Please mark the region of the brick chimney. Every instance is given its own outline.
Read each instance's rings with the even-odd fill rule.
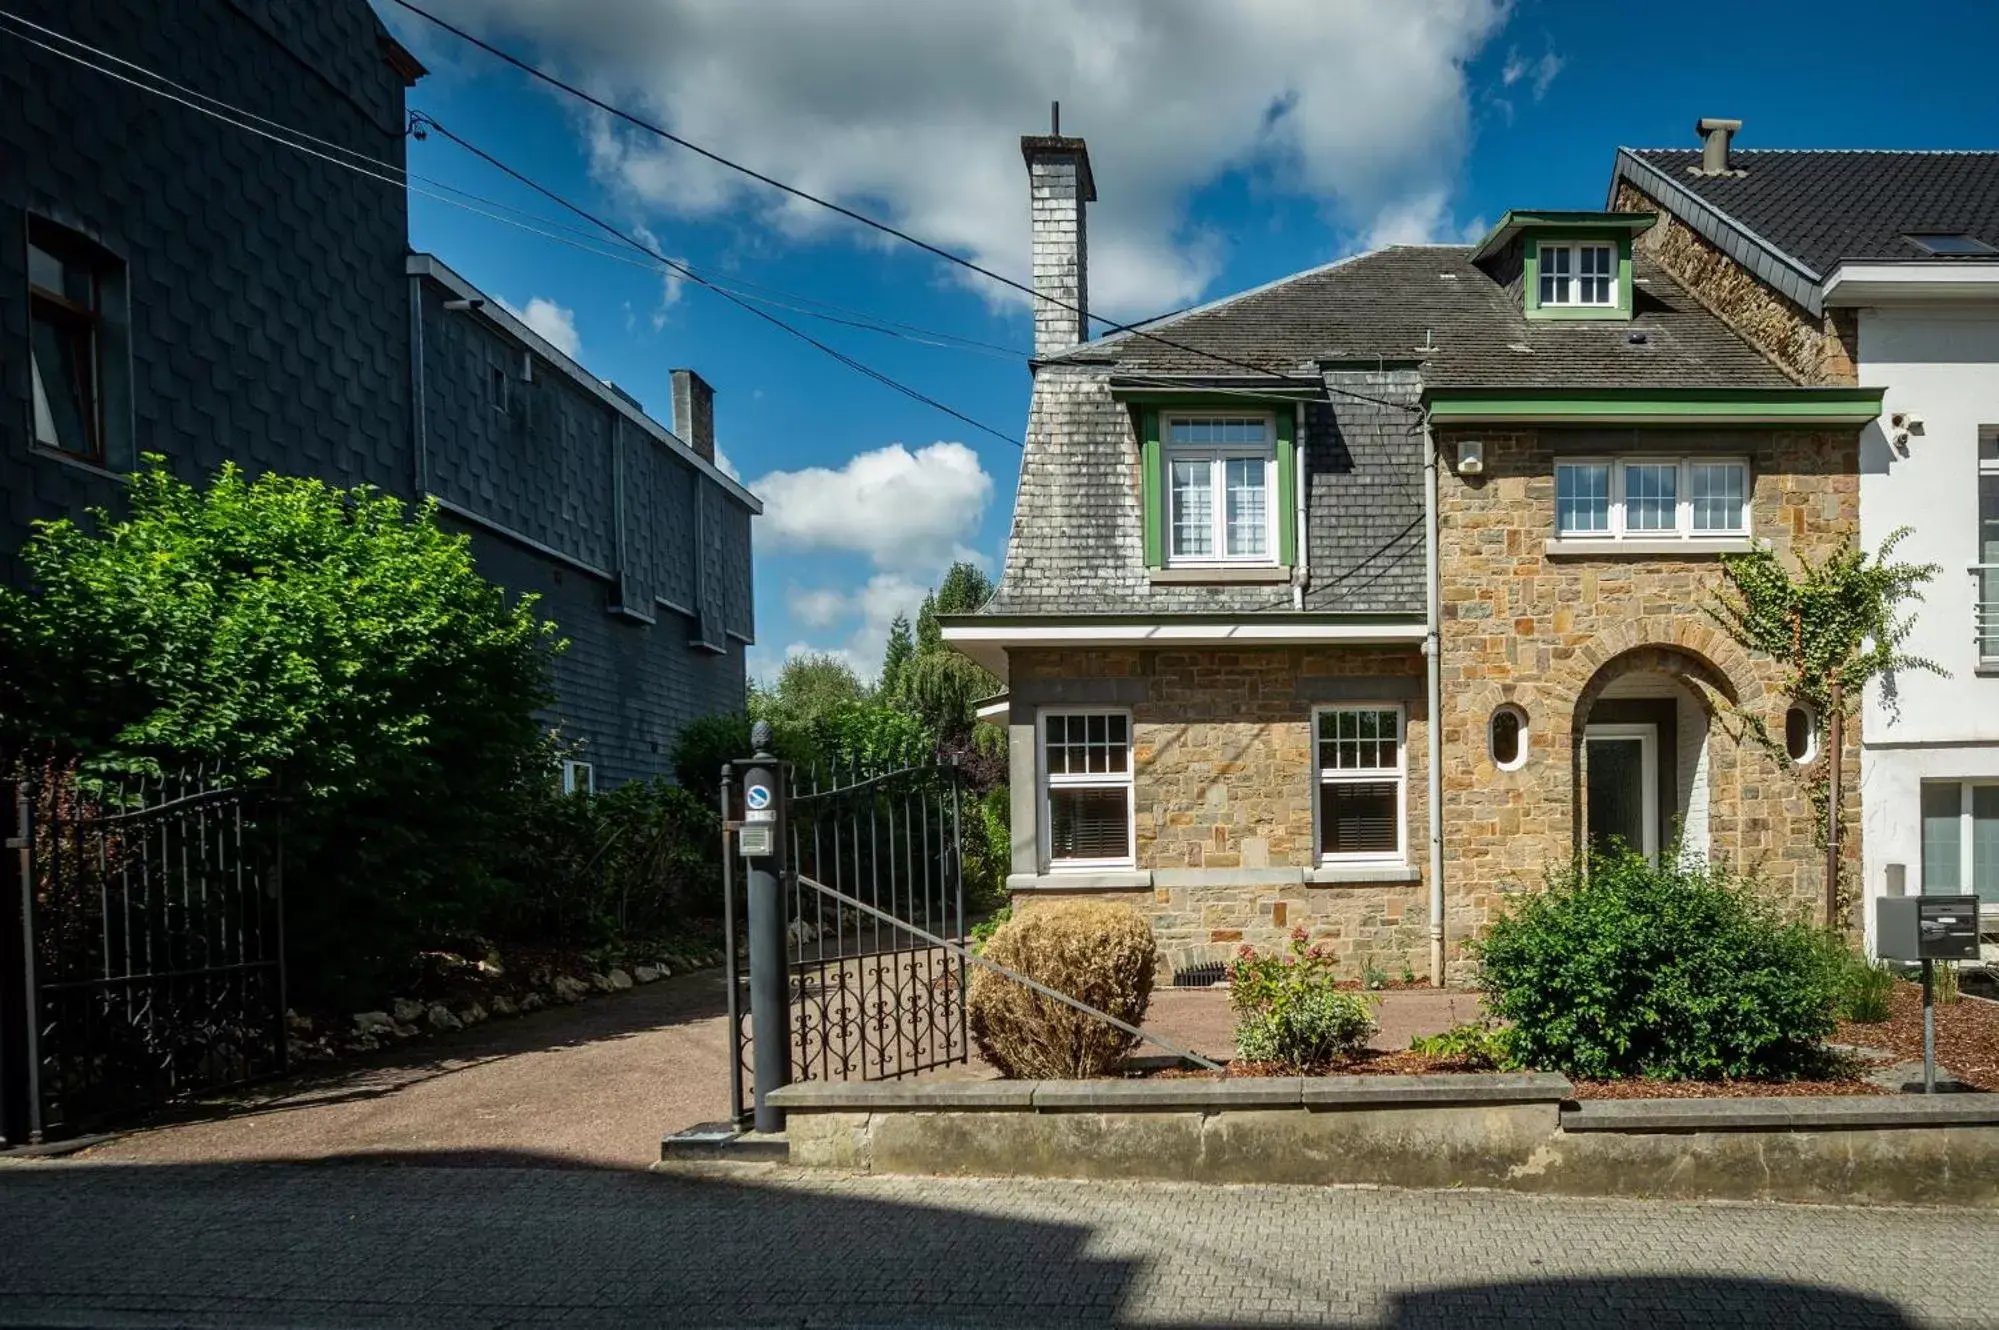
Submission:
[[[671,370],[673,432],[702,458],[713,464],[715,458],[713,388],[695,371],[683,368]]]
[[[1051,132],[1044,136],[1022,136],[1021,147],[1030,178],[1033,287],[1034,291],[1034,354],[1041,357],[1088,339],[1086,205],[1097,198],[1084,139],[1060,135],[1059,102],[1051,108]]]

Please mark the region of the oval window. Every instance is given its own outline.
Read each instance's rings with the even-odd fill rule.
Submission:
[[[1801,764],[1808,763],[1816,757],[1817,739],[1816,717],[1810,708],[1800,703],[1794,703],[1786,711],[1784,726],[1785,746],[1788,756],[1795,762]]]
[[[1497,709],[1492,716],[1489,728],[1489,742],[1491,758],[1496,766],[1503,770],[1517,769],[1525,760],[1528,745],[1525,713],[1515,706],[1506,705]]]

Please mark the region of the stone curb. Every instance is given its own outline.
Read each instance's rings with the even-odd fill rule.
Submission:
[[[1573,1085],[1563,1076],[1544,1073],[1495,1073],[1464,1075],[1336,1077],[1248,1077],[1219,1080],[1198,1079],[875,1083],[804,1082],[774,1091],[770,1103],[785,1110],[892,1112],[1007,1109],[1045,1112],[1235,1110],[1261,1108],[1391,1108],[1467,1104],[1559,1103],[1573,1094]]]
[[[1560,1114],[1564,1132],[1692,1132],[1718,1130],[1890,1129],[1999,1124],[1999,1094],[1927,1096],[1883,1095],[1814,1098],[1586,1100]]]
[[[1303,1081],[1303,1103],[1307,1108],[1427,1106],[1462,1104],[1559,1103],[1573,1096],[1574,1087],[1566,1077],[1553,1073],[1515,1073],[1458,1075],[1397,1075],[1313,1078]]]
[[[1043,1083],[1031,1081],[969,1081],[961,1082],[902,1083],[892,1082],[802,1082],[777,1089],[768,1096],[771,1106],[787,1110],[889,1112],[910,1111],[1015,1109],[1024,1111],[1032,1108],[1035,1091]]]

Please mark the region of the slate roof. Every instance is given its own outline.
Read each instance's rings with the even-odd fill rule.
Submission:
[[[1999,249],[1999,151],[1730,150],[1730,167],[1739,174],[1704,176],[1689,171],[1701,161],[1700,149],[1625,149],[1619,151],[1652,167],[1777,250],[1824,278],[1843,260],[1904,260],[1936,258],[1903,238],[1909,233],[1968,234]],[[1965,262],[1996,262],[1999,255],[1956,259]]]
[[[1420,361],[1426,388],[1511,387],[1791,387],[1793,381],[1691,297],[1641,252],[1634,257],[1635,304],[1632,321],[1528,320],[1519,293],[1471,262],[1471,246],[1393,246],[1290,278],[1270,286],[1065,353],[1066,358],[1113,359],[1120,374],[1315,373],[1319,361]]]

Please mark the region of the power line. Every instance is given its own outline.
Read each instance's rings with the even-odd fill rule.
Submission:
[[[775,178],[700,145],[554,75],[407,0],[391,2],[524,73],[633,126],[767,186],[837,214],[1030,297],[1092,321],[1104,324],[1111,332],[1135,336],[1219,363],[1265,375],[1277,373],[1270,368],[1178,342],[1137,326],[1090,315],[1081,307],[1038,292],[1034,288],[864,213]],[[1420,412],[1419,408],[1347,390],[1328,388],[1340,396],[1392,409]]]
[[[208,102],[270,125],[278,124],[177,84],[149,69],[35,24],[3,9],[0,16],[113,60],[202,100],[198,102],[140,81],[17,31],[10,33],[19,40],[138,89],[159,96],[263,138],[375,180],[478,213],[507,224],[520,225],[517,221],[420,189],[412,184],[407,170],[329,143],[347,156],[359,158],[360,162],[344,160],[202,104]],[[600,226],[627,245],[651,256],[664,268],[715,293],[739,307],[803,341],[852,370],[907,397],[1020,449],[1020,441],[850,356],[756,306],[750,299],[737,295],[676,260],[672,260],[506,166],[427,117],[424,122],[518,180]],[[363,161],[400,174],[402,179],[367,168]],[[539,233],[565,243],[577,243],[547,232]],[[280,126],[310,141],[312,136]],[[590,249],[604,258],[619,257]]]
[[[931,407],[1016,448],[1023,447],[1018,440],[883,373],[868,366],[712,282],[612,224],[481,149],[427,115],[420,123],[439,133],[518,182],[602,229],[608,234],[645,253],[678,274],[710,290],[739,307],[802,340],[859,373],[918,402]]]

